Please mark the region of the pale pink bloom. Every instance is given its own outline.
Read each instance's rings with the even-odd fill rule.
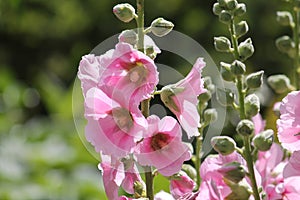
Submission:
[[[273,188],[268,188],[267,193],[268,191],[268,196],[267,200],[279,200],[277,199],[286,200],[299,200],[300,198],[300,186],[299,188],[300,182],[300,176],[294,176],[292,177],[291,177],[284,179],[284,181]]]
[[[279,144],[273,143],[272,147],[268,151],[264,152],[259,152],[258,154],[258,158],[255,164],[256,168],[260,174],[262,178],[262,184],[263,188],[265,188],[270,187],[270,183],[272,185],[276,185],[282,182],[283,180],[282,172],[287,162],[283,160],[284,153],[282,148]]]
[[[201,197],[209,195],[212,199],[220,200],[223,199],[231,193],[231,191],[230,187],[226,185],[224,181],[223,176],[224,165],[233,162],[238,162],[242,165],[243,165],[247,171],[246,162],[241,155],[236,152],[233,152],[232,154],[225,156],[218,154],[219,155],[208,156],[201,165],[200,170],[200,174],[203,181],[200,187],[201,187],[205,188],[201,195],[199,192],[199,194]],[[260,175],[256,169],[254,169],[257,183],[259,185],[261,185],[261,177]],[[245,177],[246,181],[249,185],[249,188],[251,183],[248,177]]]
[[[100,76],[102,73],[103,69],[100,64],[100,56],[96,56],[93,54],[90,54],[83,56],[81,62],[80,60],[78,75],[79,80],[80,78],[81,84],[81,85],[84,96],[85,97],[88,90],[94,87],[97,87],[99,80]]]
[[[85,117],[89,120],[85,130],[87,140],[94,146],[97,152],[102,151],[103,154],[109,155],[113,155],[117,157],[123,157],[132,152],[136,145],[136,142],[140,140],[143,136],[147,122],[136,105],[127,103],[121,95],[118,99],[112,99],[106,95],[103,91],[97,88],[92,88],[87,92],[85,100]]]
[[[198,101],[198,96],[202,93],[206,91],[204,88],[204,82],[201,77],[202,70],[206,64],[202,58],[198,58],[191,71],[185,78],[174,84],[165,86],[162,90],[161,98],[165,105],[175,114],[181,125],[186,132],[189,138],[193,136],[199,136],[198,128],[200,125],[200,117],[197,109]]]
[[[218,187],[212,179],[209,180],[202,181],[201,185],[199,189],[199,192],[195,200],[224,200],[227,195],[225,196],[221,195],[221,192],[223,189],[225,187],[226,190],[228,190],[228,192],[225,192],[229,194],[231,190],[230,189],[227,185],[223,187],[219,185]]]
[[[182,134],[180,126],[174,118],[167,116],[161,120],[156,116],[151,116],[147,118],[148,124],[147,137],[144,138],[143,141],[138,144],[138,148],[136,154],[138,161],[141,165],[148,166],[152,166],[156,167],[161,174],[165,176],[170,176],[174,174],[179,172],[184,161],[191,159],[191,153],[187,145],[183,144],[181,140]]]
[[[300,151],[294,151],[287,164],[284,169],[283,174],[284,178],[290,177],[293,176],[300,176]]]
[[[133,160],[131,159],[127,159],[122,162],[116,158],[104,155],[101,156],[102,160],[102,161],[98,166],[102,173],[105,192],[109,200],[113,200],[118,199],[118,191],[121,186],[128,194],[134,194],[134,184],[135,182],[139,182],[142,184],[144,184],[143,180],[142,180],[135,164]]]
[[[154,200],[175,200],[172,196],[172,195],[162,190],[161,191],[156,194],[155,193]]]
[[[295,151],[300,150],[300,91],[294,91],[290,93],[282,100],[282,102],[280,108],[280,113],[281,113],[280,117],[277,121],[278,134],[278,138],[281,143],[283,147],[291,151]]]
[[[135,103],[150,97],[155,88],[158,83],[158,75],[157,68],[153,60],[141,52],[133,48],[130,44],[124,43],[118,43],[115,50],[110,51],[102,56],[101,57],[101,65],[104,69],[102,72],[99,84],[99,88],[105,85],[118,90],[112,90],[109,96],[113,96],[119,91],[120,91],[130,97],[130,99]]]
[[[196,184],[185,172],[181,171],[179,174],[179,177],[175,177],[177,178],[171,180],[170,183],[170,189],[172,196],[176,199],[177,199],[182,196],[188,193],[191,193],[195,187],[196,185]]]
[[[254,129],[255,135],[260,133],[260,132],[264,131],[264,130],[266,123],[264,119],[263,121],[261,114],[259,113],[253,117],[252,116],[252,120],[254,124]]]

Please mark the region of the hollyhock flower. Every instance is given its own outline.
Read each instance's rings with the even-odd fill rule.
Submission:
[[[118,191],[121,186],[128,194],[134,194],[134,183],[137,182],[144,184],[144,183],[141,178],[136,166],[133,160],[131,159],[124,160],[123,162],[113,157],[102,155],[101,158],[102,158],[102,162],[98,165],[98,167],[102,172],[104,186],[106,194],[109,200],[113,200],[118,199]]]
[[[198,128],[200,125],[200,117],[197,108],[198,101],[197,96],[202,93],[206,91],[204,88],[204,83],[201,78],[201,74],[202,70],[205,66],[205,63],[202,58],[198,58],[192,69],[188,75],[182,80],[174,84],[163,87],[161,94],[161,98],[163,102],[176,116],[183,128],[187,133],[188,137],[197,136],[199,135]]]
[[[181,142],[181,138],[182,134],[180,126],[174,118],[167,116],[161,120],[156,116],[151,116],[147,118],[148,124],[147,136],[139,144],[136,152],[136,156],[140,164],[146,166],[155,166],[162,175],[166,176],[170,176],[174,174],[179,172],[184,161],[191,159],[191,153],[187,145]]]
[[[88,54],[88,55],[83,56],[81,62],[80,60],[78,75],[79,80],[80,78],[81,84],[81,85],[84,96],[85,97],[88,90],[94,87],[97,87],[99,80],[101,72],[102,74],[103,68],[100,64],[100,56],[96,56],[92,54]]]
[[[219,200],[223,199],[231,193],[230,187],[225,183],[224,178],[226,171],[228,168],[227,164],[234,162],[240,163],[247,171],[246,162],[238,152],[233,152],[232,154],[225,156],[219,154],[216,156],[209,156],[205,159],[200,168],[200,175],[203,181],[201,184],[200,188],[204,188],[202,193],[200,189],[199,198],[200,200],[202,196],[204,200],[205,195],[211,199]],[[259,174],[256,169],[254,169],[257,183],[259,186],[261,183],[261,178]],[[250,186],[250,181],[248,177],[247,177],[242,180],[243,181]]]
[[[156,194],[155,193],[154,200],[175,200],[172,196],[172,195],[162,190],[163,191],[161,191]]]
[[[283,174],[284,178],[290,177],[293,176],[300,176],[300,151],[294,151],[287,164],[284,169]]]
[[[112,90],[110,96],[114,96],[119,91],[121,91],[129,97],[135,103],[145,99],[148,99],[158,83],[158,75],[157,68],[153,60],[141,52],[133,48],[130,44],[124,43],[118,43],[115,50],[110,51],[105,54],[101,56],[101,65],[104,69],[101,74],[98,85],[99,87],[104,86],[109,86],[114,88],[117,90]]]
[[[170,189],[172,196],[176,199],[177,199],[182,196],[188,193],[191,193],[195,187],[196,185],[196,184],[185,172],[181,171],[179,174],[179,177],[177,177],[171,180],[170,183]]]
[[[282,100],[282,102],[280,108],[280,113],[281,113],[280,117],[277,121],[278,134],[278,138],[281,143],[283,147],[291,151],[295,151],[300,150],[300,91],[294,91],[290,93]]]
[[[285,200],[299,200],[300,198],[300,186],[299,188],[300,180],[300,176],[294,176],[292,177],[291,177],[284,179],[284,181],[273,188],[269,188],[268,193],[268,200],[276,200],[280,199]]]
[[[85,130],[87,140],[94,146],[97,152],[102,151],[103,154],[109,155],[113,155],[117,157],[123,157],[132,152],[134,147],[136,146],[136,142],[140,140],[143,136],[147,122],[136,105],[128,104],[122,97],[121,93],[117,93],[121,96],[114,100],[109,97],[101,90],[97,88],[92,88],[87,92],[85,100],[85,117],[89,120]]]

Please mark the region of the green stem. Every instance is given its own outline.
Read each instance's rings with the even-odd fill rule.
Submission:
[[[251,151],[250,138],[246,136],[243,138],[245,149],[244,154],[245,160],[246,160],[252,187],[253,193],[255,200],[260,200],[260,198],[256,181],[254,170],[253,161]],[[245,104],[244,99],[245,101],[245,95],[243,80],[244,78],[242,74],[241,76],[237,76],[236,83],[239,99],[239,111],[240,119],[244,119],[246,118],[245,111]],[[231,37],[231,41],[233,45],[234,51],[234,59],[239,60],[238,42],[235,31],[234,23],[234,19],[232,19],[229,28]]]
[[[196,145],[196,159],[194,164],[195,164],[197,175],[197,186],[198,188],[196,189],[199,189],[201,182],[200,170],[201,162],[201,154],[200,156],[202,147],[203,133],[203,129],[202,127],[200,128],[199,129],[200,136],[197,137],[196,140],[197,138]]]
[[[299,49],[299,10],[296,8],[293,9],[294,21],[293,34],[295,45],[296,54],[294,60],[294,70],[295,76],[294,81],[294,85],[296,88],[296,90],[299,90],[300,88],[300,73],[299,52],[300,52]]]
[[[138,34],[138,40],[137,47],[140,51],[144,52],[144,0],[137,0],[137,12],[138,16],[137,20]]]

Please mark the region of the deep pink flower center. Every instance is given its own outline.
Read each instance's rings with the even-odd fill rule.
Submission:
[[[170,136],[167,135],[162,133],[158,133],[153,136],[152,135],[151,142],[151,148],[156,151],[157,150],[159,150],[168,145],[169,143]]]
[[[133,125],[133,119],[130,113],[127,109],[123,108],[114,108],[112,111],[112,115],[117,125],[121,130],[128,131]]]
[[[128,71],[128,77],[130,81],[130,82],[134,83],[138,85],[145,81],[148,73],[145,67],[142,63],[138,62],[137,62],[135,66],[129,68]]]

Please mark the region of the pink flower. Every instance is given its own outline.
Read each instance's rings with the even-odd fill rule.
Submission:
[[[78,75],[79,80],[80,78],[81,84],[81,85],[84,96],[85,97],[88,90],[94,87],[97,87],[99,81],[100,75],[101,74],[102,74],[103,69],[100,64],[100,56],[96,56],[92,54],[90,54],[82,57],[82,60],[80,61]]]
[[[202,182],[200,187],[199,192],[195,200],[221,200],[225,199],[225,196],[224,197],[220,194],[223,189],[223,187],[219,186],[218,187],[212,179],[209,180],[206,180]],[[225,186],[225,189],[228,190],[226,193],[230,193],[230,188],[227,186]],[[227,195],[225,193],[226,197]]]
[[[300,150],[300,91],[294,91],[290,93],[282,100],[282,102],[280,108],[280,113],[281,113],[280,117],[277,121],[278,134],[278,138],[281,143],[283,147],[291,151],[295,151]]]
[[[288,162],[283,171],[283,175],[284,177],[285,178],[293,176],[300,176],[300,151],[294,151]]]
[[[174,174],[179,172],[184,161],[189,160],[191,156],[189,149],[181,140],[182,135],[180,126],[174,118],[167,116],[161,120],[156,116],[149,116],[148,119],[148,126],[147,135],[139,145],[136,154],[138,161],[141,165],[155,166],[162,175],[166,176],[170,176]]]
[[[252,116],[252,120],[254,124],[255,132],[254,130],[255,134],[255,135],[260,133],[260,132],[264,131],[264,130],[266,123],[264,119],[263,121],[261,114],[259,113],[253,117]]]
[[[144,183],[141,178],[136,166],[133,160],[132,159],[128,159],[123,162],[115,158],[108,156],[102,155],[101,158],[102,158],[102,162],[98,166],[101,171],[102,171],[103,181],[106,194],[109,200],[113,200],[118,199],[118,191],[121,186],[126,192],[130,194],[134,194],[134,183],[136,182],[140,182],[141,184],[145,184]]]
[[[268,200],[276,200],[280,199],[285,200],[299,200],[300,198],[300,186],[299,188],[300,180],[300,176],[292,176],[294,177],[290,177],[283,180],[285,181],[272,188],[269,188],[267,192],[268,192]]]
[[[119,43],[116,45],[116,49],[108,52],[101,57],[101,67],[105,69],[102,72],[100,80],[98,85],[101,87],[105,85],[110,87],[110,89],[114,88],[118,90],[112,90],[109,96],[113,96],[119,91],[120,91],[130,97],[130,99],[135,103],[145,99],[149,98],[155,87],[158,83],[158,75],[157,68],[152,59],[147,56],[141,52],[133,48],[130,44],[124,43]]]
[[[97,152],[102,151],[103,154],[109,155],[113,155],[117,157],[123,157],[132,152],[136,145],[136,142],[140,140],[143,136],[147,122],[136,105],[131,104],[129,105],[122,97],[121,92],[119,97],[113,100],[109,97],[101,90],[97,88],[92,88],[87,92],[85,100],[85,117],[89,120],[85,130],[87,140],[94,146]]]
[[[171,180],[170,183],[170,189],[172,196],[176,199],[177,199],[182,196],[188,193],[191,193],[195,187],[196,185],[196,184],[185,172],[181,171],[178,178],[177,176],[176,178]]]
[[[156,194],[155,193],[154,200],[175,200],[172,196],[172,195],[162,190],[163,191],[161,191]]]
[[[161,98],[164,103],[176,116],[183,128],[187,133],[188,137],[197,136],[199,135],[198,128],[200,125],[200,117],[197,109],[198,101],[197,96],[206,91],[204,88],[204,83],[201,78],[201,74],[202,70],[205,66],[205,63],[202,58],[198,58],[192,69],[188,75],[182,80],[174,84],[166,86],[162,89]]]

